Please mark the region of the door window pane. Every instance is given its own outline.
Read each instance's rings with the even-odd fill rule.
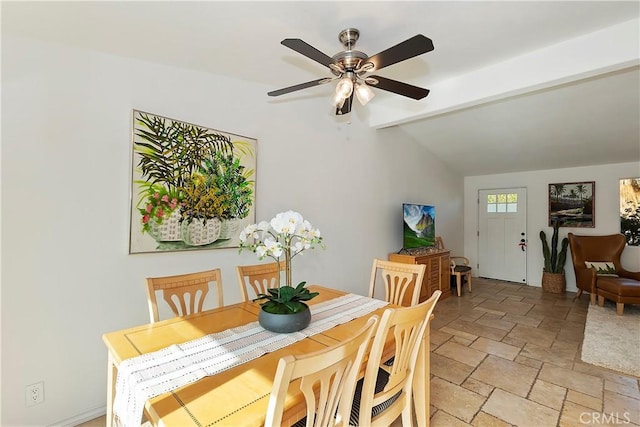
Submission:
[[[517,201],[518,203],[517,193],[510,193],[506,194],[502,193],[492,194],[487,195],[487,212],[492,213],[514,213],[518,212]]]

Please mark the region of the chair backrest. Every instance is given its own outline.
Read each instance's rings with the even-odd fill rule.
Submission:
[[[455,270],[458,265],[463,265],[467,267],[470,263],[468,258],[462,256],[450,255],[450,269],[452,274],[454,274]],[[443,240],[441,236],[436,236],[435,240],[437,249],[442,250],[446,249]]]
[[[278,262],[262,264],[240,266],[236,266],[238,281],[244,301],[249,301],[257,297],[258,293],[267,294],[267,289],[279,287],[280,281],[280,272],[286,269],[286,261],[280,261],[280,271],[278,269]],[[248,290],[250,287],[252,290],[252,295],[249,295]]]
[[[164,299],[171,309],[175,316],[182,316],[195,313],[202,311],[204,301],[209,290],[209,283],[215,281],[217,297],[217,307],[223,306],[223,294],[220,268],[211,270],[170,276],[147,278],[147,293],[150,319],[151,323],[160,321],[156,296],[156,292],[161,291]]]
[[[413,377],[420,347],[424,338],[425,332],[433,311],[442,291],[436,290],[429,299],[418,305],[398,308],[389,308],[384,311],[379,322],[368,357],[362,389],[359,414],[358,425],[364,426],[377,425],[389,425],[402,413],[403,419],[402,425],[411,425]],[[383,357],[385,346],[391,338],[396,346],[392,364],[384,363]],[[384,374],[384,378],[389,378],[383,388],[379,382],[380,374]],[[373,415],[374,408],[381,409],[375,411],[377,415]]]
[[[369,297],[374,298],[376,284],[380,281],[376,279],[380,276],[384,284],[386,301],[398,305],[404,305],[405,297],[408,291],[412,292],[410,301],[410,305],[416,305],[418,302],[426,268],[425,264],[409,264],[397,262],[374,259],[373,264],[370,281]]]
[[[569,242],[574,271],[584,269],[586,269],[585,261],[597,262],[598,261],[608,261],[614,263],[616,270],[621,270],[621,264],[620,258],[626,244],[626,240],[624,234],[619,234],[596,236],[576,235],[572,233],[568,233]]]
[[[275,376],[266,416],[265,427],[279,427],[282,423],[282,417],[289,387],[294,380],[301,379],[297,385],[303,394],[306,402],[306,426],[331,426],[348,425],[354,391],[365,353],[379,318],[373,315],[355,335],[336,345],[316,352],[303,355],[288,355],[280,359]]]

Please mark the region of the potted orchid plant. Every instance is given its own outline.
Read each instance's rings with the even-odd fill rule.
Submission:
[[[273,258],[278,264],[279,272],[281,259],[284,256],[285,266],[285,284],[269,290],[267,294],[259,294],[255,300],[266,300],[261,306],[259,320],[261,325],[267,329],[279,332],[291,332],[302,329],[308,325],[311,317],[309,309],[305,302],[317,296],[318,292],[309,292],[304,281],[293,287],[291,277],[291,260],[304,251],[319,246],[325,248],[321,234],[319,229],[315,228],[297,212],[287,211],[278,214],[268,222],[264,221],[249,225],[242,230],[239,237],[240,243],[240,252],[244,249],[252,250],[260,260],[268,257]],[[302,319],[298,321],[291,318],[276,320],[277,326],[272,326],[267,323],[273,316],[268,315],[297,315]]]

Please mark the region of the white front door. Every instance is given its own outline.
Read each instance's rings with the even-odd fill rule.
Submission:
[[[479,190],[479,227],[478,276],[514,282],[526,283],[526,188],[521,188],[504,189]]]

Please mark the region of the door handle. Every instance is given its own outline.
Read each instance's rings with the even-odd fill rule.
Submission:
[[[519,243],[518,244],[523,252],[525,251],[526,245],[527,247],[526,241],[525,239],[521,239]]]

